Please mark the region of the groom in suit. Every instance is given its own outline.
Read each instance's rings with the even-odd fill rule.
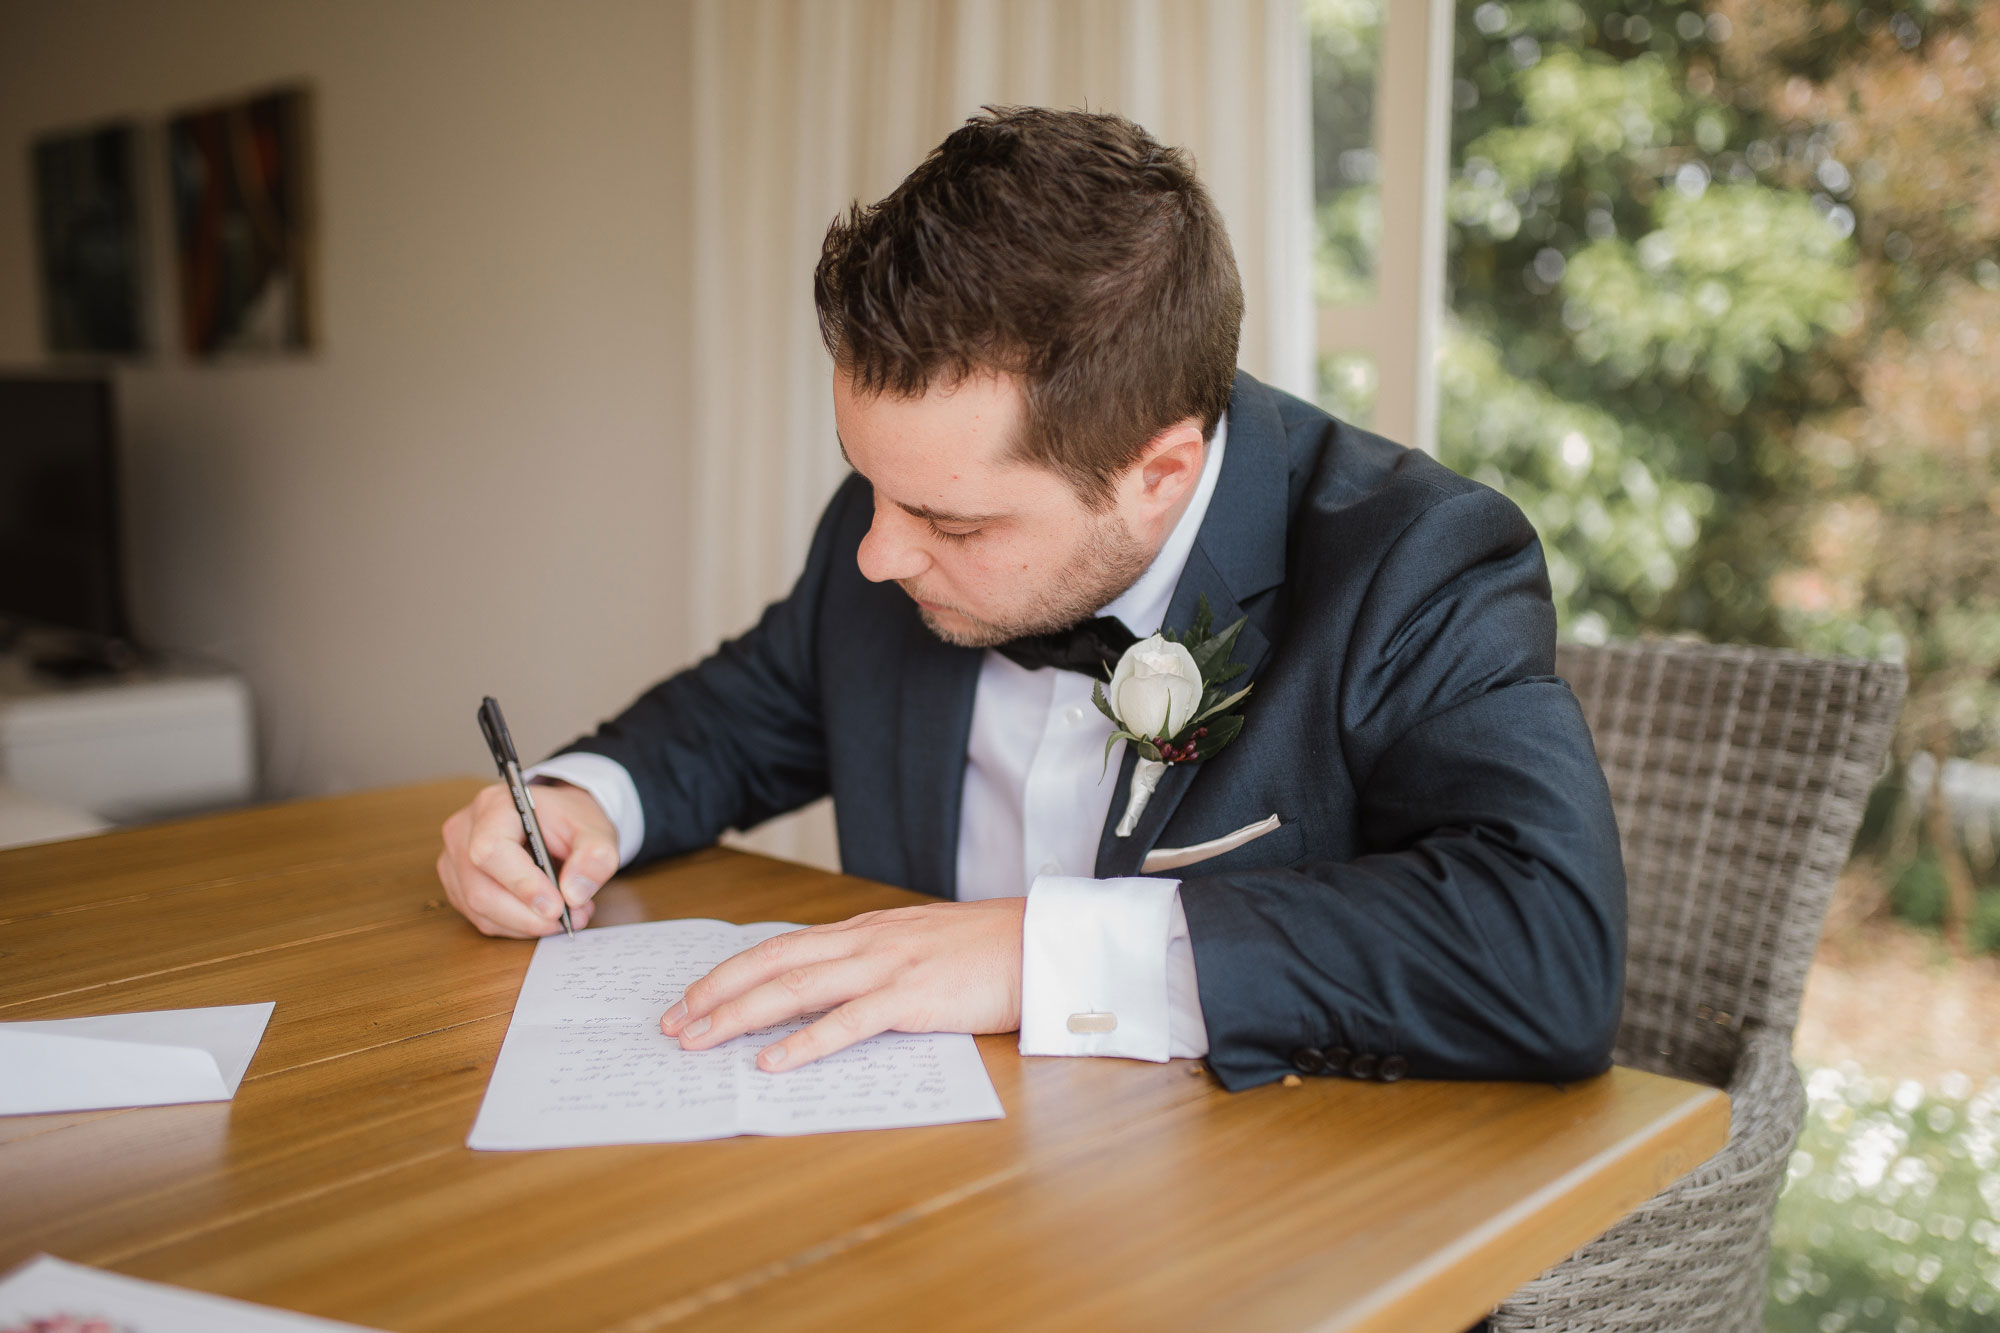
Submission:
[[[586,923],[596,889],[621,866],[686,851],[832,793],[844,869],[943,900],[782,935],[717,966],[662,1017],[663,1030],[693,1050],[805,1013],[826,1015],[760,1053],[764,1069],[792,1068],[883,1030],[1019,1031],[1023,1053],[1205,1058],[1231,1090],[1283,1075],[1574,1080],[1606,1068],[1619,1015],[1625,886],[1609,798],[1578,703],[1553,671],[1555,621],[1541,548],[1519,510],[1495,492],[1235,371],[1242,293],[1223,224],[1186,158],[1115,115],[1001,108],[961,126],[889,196],[832,224],[814,280],[841,448],[855,471],[827,506],[797,585],[752,628],[536,769],[541,824],[562,869],[554,886],[533,867],[505,790],[491,787],[446,823],[438,871],[453,904],[485,933],[534,937],[556,930],[560,895]],[[1119,832],[1138,757],[1099,710],[1091,686],[1162,628],[1185,633],[1205,602],[1219,629],[1240,620],[1241,731],[1225,746],[1169,763],[1138,819]]]

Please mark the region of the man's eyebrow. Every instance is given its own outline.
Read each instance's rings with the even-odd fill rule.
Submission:
[[[1000,514],[988,515],[967,515],[935,510],[927,506],[914,506],[898,501],[897,506],[913,516],[935,523],[976,525],[993,522],[1005,516]],[[844,443],[836,430],[836,440],[843,459],[851,469],[858,473],[847,453]]]
[[[935,510],[927,506],[914,506],[897,501],[897,506],[913,516],[937,523],[980,525],[996,521],[1005,516],[1000,514],[986,515],[959,514]]]

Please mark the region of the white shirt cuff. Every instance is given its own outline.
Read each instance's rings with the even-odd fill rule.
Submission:
[[[1187,927],[1176,880],[1142,877],[1103,880],[1043,874],[1030,887],[1023,928],[1022,1009],[1019,1048],[1023,1054],[1117,1056],[1155,1061],[1204,1056],[1208,1048]]]
[[[1169,1013],[1169,1058],[1204,1058],[1209,1052],[1209,1042],[1201,1006],[1191,939],[1183,905],[1177,887],[1171,904],[1166,964],[1167,998]]]
[[[635,785],[627,769],[616,761],[601,755],[585,752],[568,752],[527,768],[523,778],[559,780],[583,789],[596,800],[616,829],[621,869],[634,858],[642,845],[644,836],[644,814]]]

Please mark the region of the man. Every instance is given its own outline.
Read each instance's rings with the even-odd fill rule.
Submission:
[[[540,822],[561,865],[559,890],[533,867],[505,792],[492,787],[447,822],[438,871],[453,904],[487,934],[537,937],[557,929],[558,891],[587,923],[595,890],[623,864],[687,851],[832,792],[845,870],[952,900],[785,934],[722,963],[662,1017],[663,1031],[695,1050],[804,1013],[826,1016],[759,1054],[764,1069],[790,1069],[882,1030],[1019,1031],[1023,1053],[1205,1057],[1226,1087],[1242,1090],[1288,1073],[1568,1080],[1606,1067],[1618,1018],[1624,929],[1622,867],[1608,796],[1578,705],[1553,670],[1554,616],[1536,536],[1513,504],[1427,458],[1345,425],[1234,370],[1243,298],[1225,230],[1186,158],[1117,116],[1004,108],[968,121],[885,199],[833,224],[814,280],[840,440],[855,473],[828,504],[797,587],[747,632],[538,769]],[[1133,639],[1189,628],[1204,601],[1219,628],[1246,621],[1228,656],[1245,667],[1241,734],[1218,752],[1169,764],[1129,833],[1118,834],[1137,757],[1100,714],[1090,694]]]

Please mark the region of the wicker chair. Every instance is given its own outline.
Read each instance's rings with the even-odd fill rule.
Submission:
[[[1791,1036],[1826,907],[1882,762],[1906,683],[1900,666],[1735,647],[1648,642],[1560,649],[1557,665],[1582,702],[1613,797],[1629,882],[1628,958],[1617,1062],[1726,1088],[1732,1099],[1731,1139],[1713,1158],[1569,1258],[1517,1291],[1490,1317],[1493,1330],[1749,1330],[1762,1328],[1771,1213],[1804,1112],[1803,1086],[1791,1060]]]

